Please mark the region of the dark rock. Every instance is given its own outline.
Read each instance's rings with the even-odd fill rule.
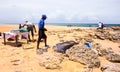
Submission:
[[[22,43],[18,43],[14,45],[17,47],[21,47],[22,45]]]
[[[77,44],[75,41],[66,41],[61,43],[55,44],[57,45],[53,47],[54,50],[61,53],[65,53],[67,49],[68,49],[74,45]]]
[[[14,39],[10,38],[6,39],[9,41],[14,41]]]

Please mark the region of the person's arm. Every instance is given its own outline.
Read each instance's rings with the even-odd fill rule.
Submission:
[[[47,31],[46,27],[45,29],[44,27],[44,31]]]
[[[23,24],[22,28],[23,27],[28,25],[27,24]]]
[[[34,24],[33,25],[34,30],[36,33],[36,28]]]

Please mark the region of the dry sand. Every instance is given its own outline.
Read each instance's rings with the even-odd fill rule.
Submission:
[[[39,62],[36,57],[39,56],[36,53],[36,46],[37,42],[31,42],[28,44],[27,45],[26,40],[19,40],[19,42],[23,42],[23,45],[22,47],[15,47],[11,45],[14,45],[15,41],[9,42],[7,40],[7,45],[2,44],[3,40],[4,39],[0,39],[0,72],[82,72],[82,71],[84,67],[85,66],[79,63],[68,60],[67,58],[63,60],[62,64],[61,62],[62,69],[53,69],[55,70],[46,69],[43,67],[39,65]],[[70,33],[63,34],[66,36],[63,38],[58,38],[58,36],[54,33],[58,33],[57,32],[62,34],[63,33],[67,30],[69,30],[74,29],[79,27],[73,27],[57,26],[53,26],[47,25],[46,27],[48,31],[46,32],[48,37],[47,41],[49,46],[50,46],[49,50],[47,51],[52,52],[53,52],[52,48],[56,43],[60,42],[61,39],[66,40],[71,40],[73,39],[72,36],[77,35],[83,36],[87,33],[72,33],[68,34]],[[113,42],[106,40],[101,40],[95,39],[94,41],[98,43],[102,44],[103,49],[104,48],[106,48],[110,47],[114,49],[112,50],[119,51],[120,51],[120,48],[117,46],[120,46],[120,44],[118,43]],[[0,32],[7,32],[11,30],[12,29],[18,29],[18,26],[20,25],[14,25],[0,24]],[[102,64],[110,62],[105,59],[106,58],[101,57],[99,58]],[[95,72],[101,72],[100,69],[101,68],[96,68],[92,71]],[[24,49],[23,46],[27,47],[31,46],[34,48],[30,49]],[[44,45],[43,41],[40,45],[40,47],[44,46]],[[89,28],[81,27],[79,28],[82,29],[89,29]],[[37,39],[37,33],[35,33],[35,39]],[[91,28],[91,29],[95,29],[93,28]],[[50,32],[52,33],[49,33]]]

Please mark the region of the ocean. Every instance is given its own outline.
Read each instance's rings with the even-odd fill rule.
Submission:
[[[61,26],[69,26],[67,25],[71,26],[82,27],[98,27],[98,24],[96,23],[46,23],[46,25],[50,25]],[[112,26],[120,26],[120,24],[104,24],[105,27]],[[22,23],[5,23],[8,24],[24,24]],[[36,25],[38,25],[38,23],[33,23]]]
[[[83,27],[98,27],[98,24],[96,23],[46,23],[46,25],[50,25],[61,26],[70,26]],[[112,26],[120,26],[120,24],[104,24],[105,27]]]

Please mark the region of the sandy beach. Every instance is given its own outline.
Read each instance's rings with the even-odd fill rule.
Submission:
[[[2,37],[0,40],[0,72],[83,72],[85,65],[84,65],[80,63],[69,60],[66,56],[60,64],[61,68],[59,69],[47,69],[39,64],[40,60],[38,59],[39,55],[37,54],[36,53],[36,48],[37,42],[30,42],[27,44],[26,40],[24,40],[18,39],[20,40],[18,41],[23,43],[21,47],[17,47],[13,46],[15,42],[16,41],[7,41],[7,44],[5,45],[1,43],[4,41]],[[75,38],[81,37],[79,38],[84,38],[85,36],[94,35],[96,28],[92,27],[74,27],[58,26],[46,25],[45,28],[47,28],[46,35],[47,33],[47,42],[50,47],[47,52],[48,53],[54,53],[53,46],[60,42],[60,40],[70,41],[71,40],[75,40]],[[116,51],[120,52],[120,41],[118,42],[111,41],[107,39],[102,40],[97,38],[92,37],[94,38],[92,39],[94,43],[97,43],[101,44],[103,49],[110,48],[110,47],[114,50],[112,51]],[[4,24],[0,24],[0,32],[8,32],[12,29],[18,29],[19,25],[12,25]],[[93,72],[103,72],[100,69],[102,65],[103,65],[110,62],[111,61],[106,60],[105,57],[100,56],[98,57],[101,63],[100,67],[98,68],[93,68]],[[38,35],[36,32],[35,34],[35,39],[39,38],[38,37]],[[44,46],[44,42],[41,42],[40,47]],[[84,41],[80,41],[80,44],[84,44]],[[30,49],[26,49],[27,47],[31,47]],[[114,33],[114,31],[111,31],[111,33]],[[36,29],[38,28],[36,25]],[[44,53],[46,53],[45,51]]]

